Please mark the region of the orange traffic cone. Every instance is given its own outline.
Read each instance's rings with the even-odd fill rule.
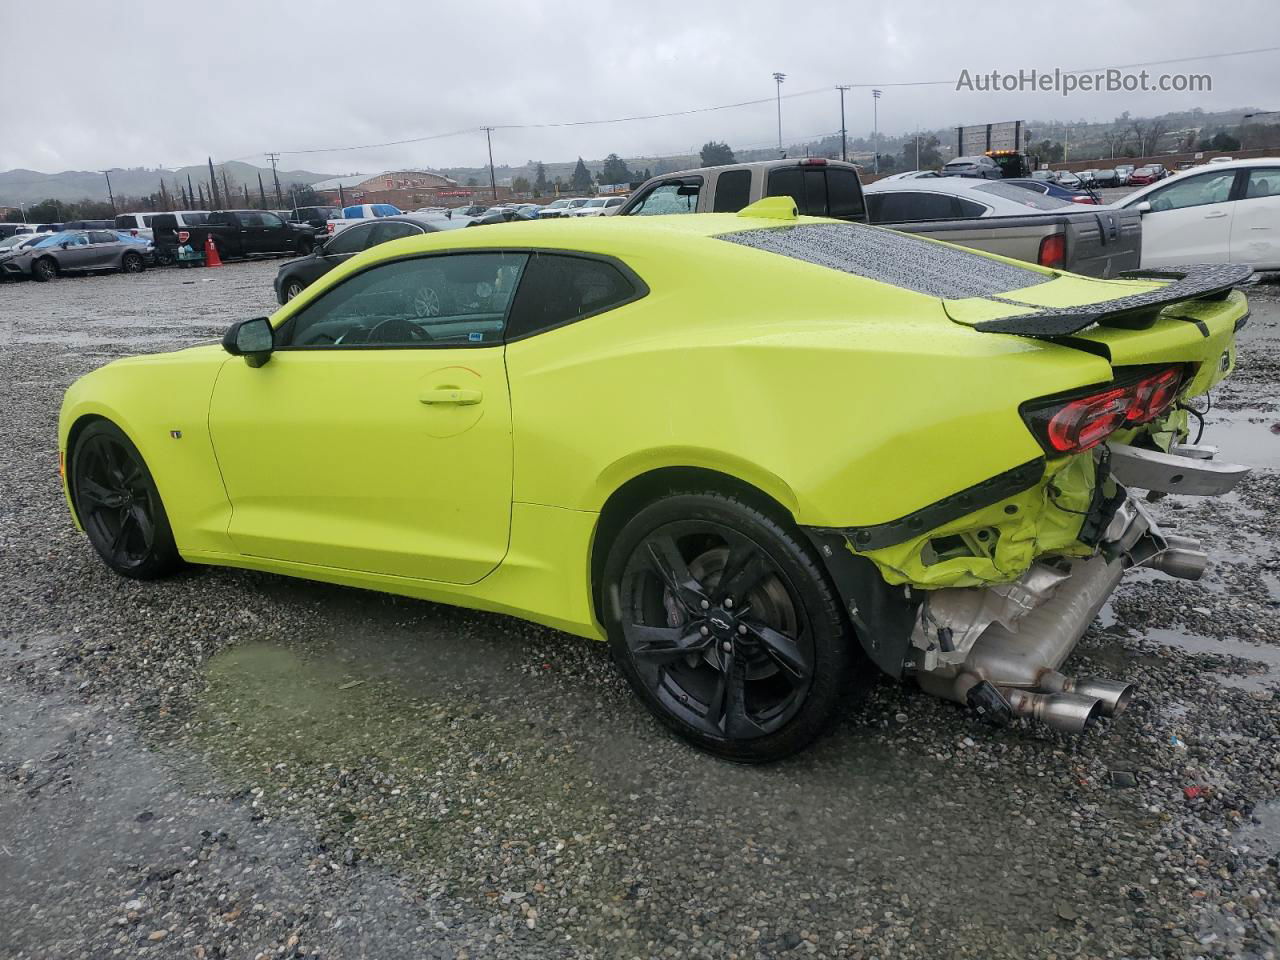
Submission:
[[[221,267],[223,264],[218,253],[217,247],[211,234],[207,234],[206,237],[204,253],[206,267]]]

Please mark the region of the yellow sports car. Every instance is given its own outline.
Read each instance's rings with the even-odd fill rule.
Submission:
[[[130,578],[159,578],[184,562],[238,566],[499,611],[609,642],[620,667],[654,715],[700,748],[747,762],[781,757],[809,743],[850,690],[850,673],[878,669],[969,706],[993,721],[1025,716],[1071,730],[1124,709],[1131,691],[1124,681],[1068,677],[1058,670],[1126,567],[1142,564],[1197,578],[1206,559],[1196,543],[1165,534],[1130,487],[1213,496],[1231,489],[1248,468],[1220,463],[1188,439],[1188,408],[1234,366],[1234,333],[1248,316],[1240,267],[1203,267],[1111,280],[1091,280],[864,225],[797,217],[791,198],[769,198],[734,214],[537,222],[421,236],[379,245],[334,270],[272,316],[235,322],[221,343],[111,363],[73,384],[61,409],[60,450],[71,513],[108,566]]]

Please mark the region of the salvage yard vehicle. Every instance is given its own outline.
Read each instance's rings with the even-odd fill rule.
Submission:
[[[855,165],[823,158],[800,158],[726,165],[665,174],[646,181],[618,211],[617,216],[704,212],[735,212],[765,196],[790,196],[803,213],[857,222],[867,220],[888,227],[1086,275],[1108,277],[1139,266],[1142,218],[1133,211],[1096,211],[1045,197],[1015,186],[979,178],[940,177],[899,180],[882,179],[862,188]]]
[[[1116,207],[1140,212],[1143,218],[1142,266],[1148,269],[1192,262],[1249,264],[1256,270],[1280,270],[1280,158],[1257,158],[1216,163],[1140,189],[1121,200]]]
[[[325,225],[325,230],[329,235],[333,235],[353,225],[377,218],[402,215],[403,211],[394,205],[385,203],[359,204],[344,207],[328,218]]]
[[[397,217],[385,217],[355,226],[319,244],[305,257],[288,261],[280,267],[274,282],[277,301],[283,304],[297,296],[315,280],[360,252],[391,240],[444,230],[460,228],[467,225],[464,220],[452,221],[442,216],[422,217],[405,215]],[[437,301],[424,303],[420,308],[428,315],[439,314],[440,306]]]
[[[110,271],[137,273],[145,269],[150,250],[147,244],[120,234],[113,229],[99,230],[74,230],[42,235],[43,239],[18,251],[12,256],[0,260],[0,271],[15,277],[26,277],[45,282],[67,273]]]
[[[1196,579],[1207,561],[1198,543],[1162,529],[1137,491],[1224,494],[1247,472],[1187,443],[1187,403],[1229,375],[1235,363],[1234,335],[1248,315],[1240,267],[1191,268],[1116,280],[1088,279],[863,224],[798,216],[791,197],[772,197],[732,214],[519,224],[398,239],[359,253],[267,317],[237,321],[219,344],[115,361],[77,380],[65,394],[59,425],[60,466],[73,519],[111,570],[140,581],[165,576],[187,562],[242,567],[502,612],[608,642],[623,674],[654,716],[699,748],[740,761],[766,761],[801,750],[875,668],[998,719],[1023,716],[1076,732],[1130,702],[1125,681],[1070,677],[1059,668],[1130,566]],[[699,384],[696,411],[673,384]]]
[[[270,254],[307,255],[316,243],[316,231],[308,225],[289,223],[271,211],[245,209],[216,211],[208,214],[203,223],[180,228],[170,225],[158,215],[152,220],[154,237],[158,255],[168,262],[175,256],[178,247],[190,245],[196,252],[204,249],[207,237],[211,236],[221,258],[231,259]]]

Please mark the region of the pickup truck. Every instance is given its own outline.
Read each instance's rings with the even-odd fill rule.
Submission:
[[[735,164],[682,171],[654,177],[642,184],[615,215],[622,216],[701,212],[735,212],[765,196],[790,196],[795,200],[800,213],[875,224],[1084,275],[1108,278],[1140,267],[1141,219],[1119,209],[1066,205],[1057,209],[1038,209],[1029,204],[1023,216],[990,215],[990,209],[957,201],[925,218],[893,219],[892,205],[878,204],[870,217],[856,165],[820,158],[799,158]],[[934,178],[909,184],[953,181],[960,178]]]
[[[370,219],[389,216],[402,216],[402,212],[395,205],[382,203],[361,204],[345,207],[340,212],[340,216],[329,218],[326,223],[327,234],[331,236],[355,224],[366,222]]]
[[[153,237],[158,259],[165,263],[174,256],[178,247],[188,245],[198,252],[204,249],[207,237],[211,235],[221,259],[240,258],[264,254],[290,254],[305,257],[316,243],[316,230],[308,225],[288,223],[273,212],[258,210],[227,210],[208,213],[204,224],[180,226],[166,217],[157,216],[152,219]]]

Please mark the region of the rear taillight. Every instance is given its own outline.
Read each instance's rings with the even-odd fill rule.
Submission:
[[[1136,372],[1105,387],[1024,405],[1022,412],[1025,421],[1044,449],[1053,456],[1075,454],[1091,449],[1119,428],[1150,422],[1172,406],[1184,381],[1186,367],[1177,366]]]
[[[1097,202],[1094,198],[1088,195],[1081,194],[1079,195],[1073,195],[1072,202],[1082,204],[1096,204]]]
[[[138,236],[138,230],[135,228],[131,228],[129,232],[131,236],[135,236],[134,237]]]
[[[326,223],[326,232],[331,236],[334,232],[334,224],[330,223]]]
[[[1065,265],[1065,234],[1053,234],[1043,238],[1039,246],[1038,263],[1044,267],[1061,268]]]
[[[177,233],[177,239],[179,244],[186,244],[190,238],[190,232],[185,230],[179,230]]]

